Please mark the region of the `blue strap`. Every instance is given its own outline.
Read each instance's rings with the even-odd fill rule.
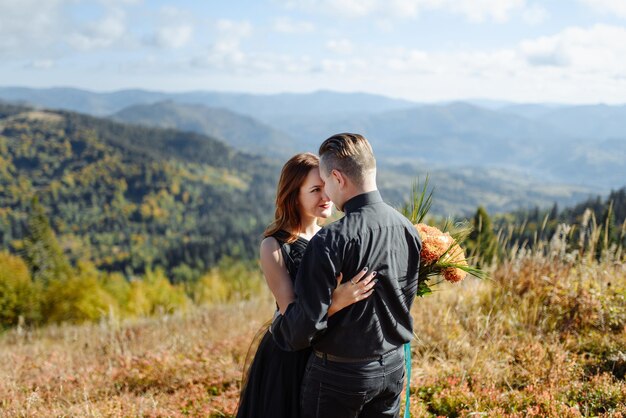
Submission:
[[[406,373],[407,379],[405,401],[405,409],[404,418],[410,418],[410,409],[409,411],[410,403],[410,392],[411,370],[411,351],[410,342],[405,344],[404,343],[405,363]]]

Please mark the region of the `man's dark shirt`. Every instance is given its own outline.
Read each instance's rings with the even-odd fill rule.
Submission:
[[[344,204],[345,217],[325,227],[314,236],[308,246],[299,269],[295,284],[296,300],[288,306],[284,314],[277,317],[272,325],[272,333],[275,341],[283,350],[298,350],[312,345],[316,350],[337,356],[356,358],[362,358],[386,353],[411,340],[413,330],[410,309],[417,290],[421,243],[419,236],[410,222],[394,209],[383,202],[378,190],[356,196]],[[331,301],[332,291],[337,286],[336,277],[340,271],[346,281],[354,276],[366,266],[377,271],[375,291],[370,297],[341,310],[328,319],[327,311]]]

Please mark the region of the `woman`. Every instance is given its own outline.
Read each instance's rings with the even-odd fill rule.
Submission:
[[[276,300],[278,310],[283,313],[294,298],[293,284],[303,255],[309,240],[319,231],[318,219],[330,217],[332,204],[324,192],[324,184],[319,175],[319,158],[310,152],[294,155],[283,167],[277,189],[275,218],[272,224],[266,229],[260,249],[261,266],[268,285]],[[237,418],[298,418],[300,386],[311,349],[294,352],[284,352],[276,346],[270,333],[266,331],[259,345],[243,389],[237,414]],[[333,293],[328,315],[332,315],[343,308],[370,296],[374,290],[374,271],[365,277],[365,269],[347,283],[341,284],[341,276],[337,277],[338,285]]]

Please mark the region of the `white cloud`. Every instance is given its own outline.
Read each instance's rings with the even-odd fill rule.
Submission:
[[[563,42],[563,38],[558,36],[554,37],[543,37],[536,39],[522,42],[520,46],[522,55],[530,66],[565,67],[571,65],[571,60],[567,46]]]
[[[311,12],[321,11],[328,14],[350,18],[359,18],[368,16],[372,14],[380,12],[381,8],[387,10],[394,10],[398,7],[406,7],[407,4],[413,8],[412,3],[417,3],[413,0],[390,0],[387,6],[385,0],[275,0],[289,9],[299,9]]]
[[[391,16],[400,17],[415,17],[419,13],[420,9],[426,7],[433,6],[438,2],[435,0],[428,1],[402,0],[389,0],[387,4],[388,10]]]
[[[626,2],[623,0],[578,0],[582,3],[593,9],[598,12],[602,13],[606,13],[616,15],[622,18],[626,18]]]
[[[235,21],[226,19],[222,19],[217,21],[215,26],[217,30],[216,39],[207,52],[203,55],[192,58],[191,65],[197,67],[208,68],[225,71],[237,71],[250,68],[250,60],[248,56],[241,48],[241,40],[250,36],[253,30],[253,26],[248,21]],[[267,64],[262,62],[258,62],[259,68],[267,70]]]
[[[413,93],[413,98],[450,99],[468,97],[487,97],[537,101],[626,101],[626,79],[622,78],[626,71],[626,28],[606,25],[596,25],[588,28],[571,27],[551,36],[528,39],[512,47],[487,50],[436,52],[402,48],[390,48],[376,51],[377,60],[369,62],[368,72],[370,76],[381,80],[380,89],[387,88],[386,93],[406,97]]]
[[[357,75],[366,72],[369,64],[366,60],[355,58],[347,60],[343,59],[323,59],[315,68],[316,72],[323,74],[328,74]]]
[[[29,68],[41,70],[45,70],[54,67],[55,63],[53,60],[45,59],[41,59],[43,60],[37,60],[33,61],[26,65],[26,68]]]
[[[447,9],[453,12],[464,15],[469,20],[478,23],[488,20],[492,20],[501,23],[508,21],[513,12],[524,10],[525,6],[525,0],[446,0],[442,5],[444,10]]]
[[[102,3],[108,5],[112,5],[116,3],[130,5],[137,5],[143,3],[143,0],[100,0],[101,2]]]
[[[300,33],[309,33],[315,31],[315,27],[312,22],[302,21],[297,21],[287,17],[281,17],[274,20],[273,26],[273,30],[277,32],[284,33],[289,33],[293,34]]]
[[[522,19],[528,24],[532,25],[536,25],[544,22],[549,16],[549,14],[545,8],[539,5],[535,4],[530,6],[522,12]]]
[[[243,38],[250,36],[253,30],[253,27],[251,23],[247,21],[235,21],[227,19],[221,19],[217,21],[216,25],[219,35],[223,39],[234,39],[239,40]]]
[[[210,70],[214,73],[247,75],[272,74],[298,74],[319,71],[310,57],[306,55],[284,54],[279,54],[271,52],[253,51],[247,51],[244,47],[244,41],[252,35],[255,29],[249,21],[237,21],[225,19],[221,19],[214,24],[215,32],[215,39],[209,48],[202,54],[194,56],[189,62],[192,68]]]
[[[343,38],[344,39],[340,39],[332,40],[328,41],[326,45],[327,49],[334,53],[341,54],[350,54],[353,50],[353,45],[351,41],[347,39]]]
[[[187,10],[168,5],[160,8],[159,12],[161,19],[164,23],[172,23],[173,20],[177,23],[181,23],[193,19],[193,15]]]
[[[206,54],[194,57],[190,62],[192,67],[204,70],[210,70],[224,74],[228,74],[253,75],[255,78],[261,74],[309,74],[321,71],[320,63],[315,63],[309,56],[296,56],[280,54],[266,53],[245,53],[237,45],[226,43],[214,44]]]
[[[300,3],[300,7],[304,6],[307,9],[320,7],[332,13],[351,18],[367,16],[378,8],[378,0],[324,0],[318,1],[302,0],[300,1],[294,1],[291,3]]]
[[[503,77],[525,73],[541,74],[548,71],[565,77],[594,74],[607,78],[613,78],[626,73],[626,62],[623,58],[626,54],[626,28],[606,25],[596,25],[589,28],[574,27],[565,29],[554,35],[524,40],[514,47],[489,50],[465,50],[461,52],[429,52],[415,49],[397,48],[386,48],[373,55],[380,57],[377,67],[400,73],[464,73],[484,77],[498,75]]]
[[[444,52],[428,52],[414,49],[396,48],[391,48],[380,53],[381,59],[377,69],[382,74],[395,74],[392,78],[396,76],[431,77],[448,77],[452,80],[460,77],[474,79],[478,78],[484,80],[492,77],[511,76],[517,73],[525,64],[514,49],[505,49],[490,51]]]
[[[389,50],[387,54],[388,56],[385,60],[389,69],[395,72],[428,72],[433,71],[432,64],[432,58],[430,58],[428,53],[418,50],[407,50],[403,48],[394,48]]]
[[[604,25],[596,25],[589,28],[580,28],[576,27],[568,28],[555,35],[522,42],[520,46],[520,51],[530,65],[537,66],[569,67],[568,71],[583,73],[600,73],[608,75],[623,74],[626,69],[626,63],[623,58],[626,54],[626,28]]]
[[[162,48],[177,49],[188,45],[193,38],[195,27],[193,23],[195,19],[193,15],[187,10],[171,6],[162,6],[159,11],[159,19],[153,34],[147,38],[145,44],[155,46]]]
[[[26,55],[34,51],[46,50],[56,39],[57,34],[62,30],[64,21],[62,12],[63,6],[69,1],[65,0],[51,0],[47,1],[29,0],[16,1],[12,0],[0,0],[0,54],[7,55]]]
[[[153,42],[155,45],[163,48],[174,48],[174,49],[183,47],[189,43],[192,38],[193,30],[193,26],[186,24],[180,24],[178,25],[172,25],[161,27],[156,33]]]
[[[376,19],[375,24],[376,26],[381,32],[390,33],[394,30],[395,25],[394,21],[388,18],[385,18],[381,19]]]
[[[115,43],[123,39],[127,32],[125,17],[125,13],[120,9],[111,9],[106,16],[99,20],[87,23],[84,28],[69,35],[67,40],[70,45],[80,50],[85,51],[110,47]]]
[[[360,18],[374,16],[381,19],[396,18],[414,18],[424,11],[434,10],[463,15],[469,21],[478,23],[486,21],[493,21],[501,23],[508,21],[513,15],[520,15],[525,22],[535,24],[544,20],[547,16],[546,10],[538,5],[528,5],[526,0],[275,0],[290,9],[300,9],[310,12],[322,11],[327,14],[349,18]]]
[[[294,59],[291,57],[281,57],[281,62],[279,68],[288,73],[297,74],[306,74],[310,73],[315,70],[315,65],[313,60],[309,57],[305,55],[306,56],[301,56]]]
[[[91,1],[94,10],[103,13],[101,17],[88,20],[81,19],[78,11],[74,13],[75,7],[88,2],[80,0],[47,0],[43,1],[33,0],[0,0],[0,55],[15,59],[25,59],[32,62],[53,57],[58,58],[75,50],[86,51],[122,45],[120,41],[124,41],[128,45],[133,38],[127,29],[126,9],[139,0]]]
[[[433,51],[396,47],[368,47],[366,54],[362,48],[356,49],[351,40],[340,38],[330,40],[326,45],[327,49],[337,54],[349,54],[351,59],[311,58],[303,59],[295,55],[284,55],[247,51],[242,45],[242,40],[250,35],[252,28],[244,22],[225,21],[218,25],[218,38],[206,54],[194,60],[194,65],[225,72],[254,73],[254,72],[333,73],[344,74],[349,67],[355,75],[358,70],[362,77],[383,79],[391,77],[395,74],[432,76],[436,75],[457,78],[488,80],[497,79],[516,83],[518,78],[540,79],[544,77],[568,78],[595,76],[599,78],[612,79],[626,73],[626,61],[621,58],[626,55],[626,28],[604,25],[598,25],[587,28],[572,27],[550,36],[528,39],[510,47],[487,50]]]

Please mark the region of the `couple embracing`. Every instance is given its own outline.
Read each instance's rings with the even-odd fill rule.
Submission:
[[[284,165],[278,185],[275,219],[266,231],[260,252],[262,270],[277,303],[277,315],[259,345],[242,392],[237,418],[297,418],[398,417],[405,374],[403,345],[411,340],[413,331],[410,309],[417,291],[421,243],[419,236],[409,221],[382,200],[376,185],[376,163],[370,143],[362,135],[345,133],[332,136],[321,144],[318,157],[310,153],[296,155]],[[346,216],[320,229],[317,218],[328,218],[333,202]]]

